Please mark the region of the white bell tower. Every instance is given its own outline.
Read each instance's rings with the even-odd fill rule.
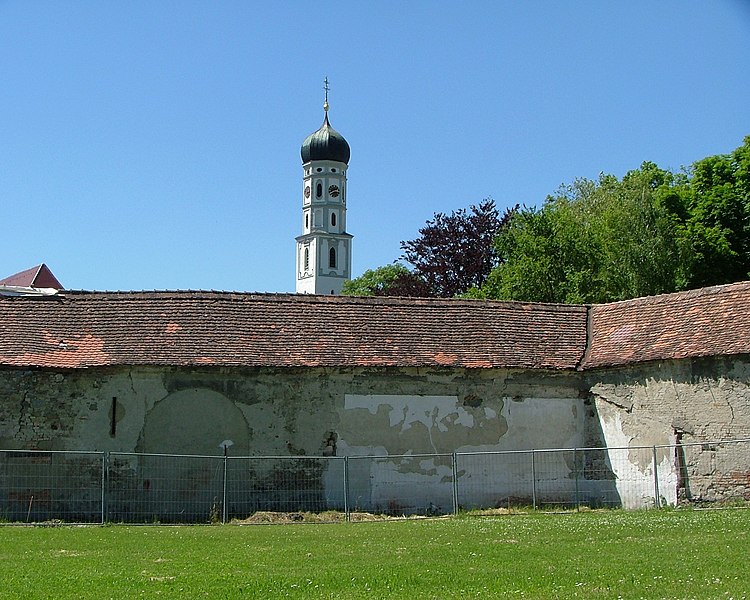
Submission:
[[[344,281],[351,279],[351,256],[352,236],[346,232],[347,181],[346,176],[351,149],[345,139],[331,127],[328,118],[328,81],[326,77],[325,82],[324,122],[322,126],[304,140],[301,150],[303,169],[302,210],[302,234],[296,238],[296,292],[310,294],[340,294]]]

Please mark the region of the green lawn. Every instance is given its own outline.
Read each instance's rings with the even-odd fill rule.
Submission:
[[[335,524],[190,526],[22,527],[0,527],[0,595],[4,598],[304,598],[717,598],[746,598],[750,589],[750,509],[689,510],[585,512],[569,514],[543,514]]]

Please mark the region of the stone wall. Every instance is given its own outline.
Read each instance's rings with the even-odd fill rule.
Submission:
[[[608,446],[609,452],[544,453],[537,456],[537,475],[550,492],[546,497],[536,490],[538,502],[576,501],[637,507],[652,505],[657,493],[665,503],[750,497],[750,453],[748,444],[708,444],[713,440],[750,438],[750,360],[708,357],[586,372],[490,369],[349,368],[345,369],[113,368],[60,371],[11,369],[0,370],[0,450],[73,450],[222,456],[226,445],[229,456],[384,457],[376,460],[350,460],[349,483],[361,508],[375,510],[397,505],[393,494],[405,488],[417,504],[449,504],[453,479],[451,454]],[[456,474],[471,496],[461,498],[464,507],[501,505],[506,502],[531,503],[530,468],[526,454],[517,461],[463,460]],[[273,490],[276,481],[298,479],[316,490],[317,509],[340,505],[340,469],[327,468],[324,461],[255,462],[246,470],[254,490]],[[113,465],[143,493],[155,495],[170,482],[157,479],[147,460],[120,458]],[[198,484],[211,476],[211,467],[194,468],[195,461],[187,461],[171,476]]]
[[[580,391],[580,375],[572,372],[424,369],[198,369],[112,368],[68,371],[0,370],[0,449],[85,450],[220,456],[227,445],[229,456],[384,456],[379,463],[361,460],[352,466],[351,483],[363,507],[384,507],[394,504],[393,491],[406,484],[427,504],[435,498],[450,498],[452,481],[451,456],[452,452],[497,451],[540,448],[568,448],[585,444],[585,403]],[[464,469],[459,475],[477,490],[476,502],[491,502],[514,495],[514,478],[507,474],[501,483],[483,468],[473,472]],[[547,470],[567,488],[572,487],[571,466],[562,455]],[[321,490],[338,485],[324,469],[306,467],[300,478],[317,477]],[[254,466],[253,479],[270,489],[279,469],[270,463],[266,471]],[[440,454],[420,461],[395,458],[395,455]],[[155,485],[147,473],[138,473],[149,492]],[[174,473],[181,478],[205,478],[205,473]],[[514,474],[516,481],[529,473]],[[135,476],[130,466],[126,476]]]
[[[579,388],[580,377],[575,373],[493,370],[392,369],[324,369],[286,370],[112,368],[74,371],[0,370],[0,449],[102,450],[219,455],[228,439],[234,455],[282,454],[296,455],[435,453],[472,450],[566,447],[582,444],[584,409]]]
[[[619,480],[626,481],[640,476],[646,481],[653,480],[655,463],[661,496],[670,504],[685,500],[712,501],[737,497],[750,498],[750,447],[749,443],[727,444],[711,444],[707,442],[719,440],[750,439],[750,363],[746,358],[712,357],[707,358],[657,362],[614,369],[587,372],[586,377],[604,444],[611,448],[626,448],[625,452],[610,451],[610,461],[615,455],[619,458],[612,466]],[[643,499],[622,491],[623,503],[627,506],[638,505]]]

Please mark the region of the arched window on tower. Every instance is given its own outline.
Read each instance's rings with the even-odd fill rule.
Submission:
[[[318,182],[316,186],[316,197],[321,199],[323,191],[322,183]]]
[[[304,251],[304,271],[308,271],[309,269],[309,248],[305,248]]]
[[[329,251],[329,268],[337,268],[336,252],[335,248],[330,248]]]
[[[331,226],[335,227],[336,225],[336,214],[337,213],[333,212],[331,214]]]

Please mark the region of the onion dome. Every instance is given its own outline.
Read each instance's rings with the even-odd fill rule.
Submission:
[[[350,158],[350,148],[348,143],[341,134],[331,127],[326,109],[325,119],[322,126],[316,131],[307,137],[304,141],[301,148],[301,156],[303,164],[313,161],[322,160],[329,160],[341,162],[347,164]]]

